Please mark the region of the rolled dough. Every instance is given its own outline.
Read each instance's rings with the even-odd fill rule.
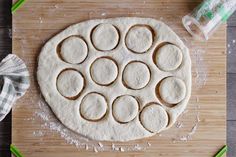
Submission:
[[[62,95],[69,98],[74,97],[79,94],[82,90],[84,85],[84,80],[82,76],[78,71],[72,70],[65,70],[60,73],[57,79],[57,88],[58,90],[61,94]]]
[[[131,28],[127,34],[126,39],[126,44],[128,48],[129,49],[136,53],[143,53],[147,51],[151,46],[153,41],[153,37],[152,33],[149,29],[148,27],[144,26],[135,26]]]
[[[103,85],[108,85],[114,81],[115,81],[116,78],[118,74],[118,69],[116,63],[112,60],[108,58],[99,58],[92,63],[90,71],[91,71],[91,76],[94,81],[98,84]]]
[[[99,24],[92,33],[92,40],[95,47],[96,48],[99,50],[101,50],[105,51],[114,49],[117,44],[118,44],[119,36],[118,32],[115,27],[111,24],[104,23],[106,24]]]
[[[169,78],[165,78],[161,83],[159,88],[159,92],[162,99],[166,102],[170,104],[176,104],[183,100],[186,94],[186,88],[184,83],[181,79],[174,77],[167,77]]]
[[[142,111],[140,117],[141,122],[145,128],[152,132],[157,133],[159,132],[167,126],[168,122],[168,116],[166,112],[160,105],[151,103],[151,104],[145,107]]]
[[[112,110],[114,118],[119,122],[124,123],[128,122],[132,120],[138,115],[139,105],[137,101],[134,97],[127,95],[123,95],[125,96],[121,96],[116,99],[113,104]]]
[[[145,87],[148,83],[150,79],[150,75],[149,68],[145,64],[141,62],[135,61],[130,63],[126,66],[124,71],[123,74],[123,80],[125,85],[132,89],[140,89]]]
[[[191,94],[191,62],[188,49],[176,34],[165,24],[154,19],[147,18],[124,17],[120,18],[89,20],[71,26],[55,36],[44,45],[39,56],[38,62],[37,77],[40,89],[46,101],[56,115],[64,125],[79,134],[95,140],[108,141],[127,141],[149,137],[170,128],[176,121],[179,115],[183,112],[187,105]],[[63,58],[58,51],[61,44],[64,48],[63,53]],[[78,52],[86,52],[85,44],[87,47],[87,51],[86,58],[83,60],[85,53],[80,56]],[[176,47],[169,48],[168,44],[175,45]],[[166,102],[175,103],[170,106]],[[167,47],[163,51],[161,47]],[[158,59],[155,59],[155,54]]]
[[[180,65],[182,61],[182,53],[180,49],[176,46],[171,44],[167,44],[158,49],[158,50],[155,55],[155,62],[159,68],[165,71],[169,71],[176,70]]]
[[[101,119],[105,114],[107,109],[107,103],[105,99],[101,94],[95,93],[88,93],[83,99],[80,106],[80,111],[82,116],[88,120],[90,120],[92,121]]]
[[[62,57],[65,61],[69,63],[74,64],[80,63],[84,61],[87,55],[88,50],[87,47],[86,43],[80,38],[75,36],[72,36],[63,41],[61,48],[61,52],[60,53]]]

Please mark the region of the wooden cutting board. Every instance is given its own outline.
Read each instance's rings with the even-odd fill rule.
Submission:
[[[207,43],[193,41],[192,39],[182,26],[181,22],[181,18],[192,10],[201,1],[193,0],[148,0],[144,1],[136,0],[28,0],[23,7],[18,10],[13,16],[13,52],[22,58],[26,63],[29,69],[31,77],[31,86],[25,96],[17,102],[13,109],[12,143],[18,147],[26,157],[54,157],[77,156],[145,156],[187,156],[202,157],[213,156],[222,146],[226,144],[226,44],[226,29],[225,25],[220,28],[214,36]],[[95,153],[90,146],[88,151],[82,148],[77,148],[72,144],[68,144],[61,136],[61,134],[43,125],[42,119],[35,116],[39,108],[38,101],[40,97],[40,92],[38,88],[36,77],[37,59],[41,48],[47,40],[68,26],[72,24],[91,19],[117,17],[123,17],[126,16],[149,17],[164,21],[181,37],[190,49],[192,64],[192,72],[193,80],[192,95],[186,113],[179,118],[179,123],[174,126],[169,130],[158,136],[158,135],[145,139],[123,143],[115,142],[115,146],[121,146],[125,148],[138,144],[143,149],[122,152],[110,150],[112,142],[102,142],[106,150],[102,152]],[[90,141],[89,145],[93,144],[97,145],[98,141]],[[198,113],[201,121],[197,124]],[[147,146],[148,141],[152,146]],[[186,136],[188,140],[185,142]]]

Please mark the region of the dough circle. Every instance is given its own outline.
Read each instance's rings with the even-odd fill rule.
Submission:
[[[88,50],[87,46],[85,42],[85,41],[78,37],[74,36],[73,36],[66,39],[62,42],[60,54],[63,60],[69,63],[73,64],[77,64],[83,62],[87,56]]]
[[[99,120],[104,117],[105,113],[106,115],[107,107],[107,103],[105,97],[98,93],[89,93],[83,98],[81,103],[80,106],[80,110],[81,116],[88,120],[95,121]]]
[[[125,68],[123,72],[123,80],[126,87],[137,90],[140,89],[144,88],[148,83],[150,79],[150,71],[147,65],[139,61],[135,61],[128,63]]]
[[[160,83],[159,92],[161,99],[170,104],[176,104],[180,102],[185,98],[186,92],[186,87],[184,82],[180,79],[176,77],[170,77],[166,78]]]
[[[96,49],[103,51],[106,51],[114,49],[117,45],[119,41],[119,34],[116,28],[111,24],[98,24],[100,25],[96,26],[92,33],[92,41]]]
[[[139,108],[139,105],[136,99],[132,96],[128,95],[123,95],[125,96],[121,96],[114,100],[112,108],[114,118],[119,122],[124,123],[126,123],[132,120],[137,116]]]
[[[143,53],[147,51],[151,46],[153,41],[153,36],[151,30],[145,26],[135,26],[131,28],[128,33],[125,40],[127,47],[127,48],[136,53]]]
[[[154,61],[158,67],[162,70],[167,71],[171,71],[177,69],[180,65],[182,61],[182,53],[180,49],[176,46],[172,44],[167,44],[158,49],[155,55]]]
[[[149,105],[145,107],[144,108],[141,112],[140,116],[140,120],[142,124],[145,128],[151,132],[156,133],[160,132],[161,131],[167,126],[168,122],[168,115],[166,111],[160,105],[152,103],[152,104]]]
[[[82,75],[77,71],[75,70],[71,70],[71,69],[69,70],[65,70],[60,73],[57,79],[57,88],[59,92],[59,93],[65,97],[71,98],[77,96],[82,90],[84,86],[84,79]]]
[[[117,79],[118,72],[118,68],[115,62],[111,59],[106,57],[102,57],[95,60],[92,64],[90,70],[91,76],[94,82],[95,82],[100,85],[108,85],[115,81],[116,77]]]

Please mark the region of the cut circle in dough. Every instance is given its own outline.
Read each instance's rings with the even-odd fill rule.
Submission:
[[[159,93],[162,100],[170,104],[176,104],[180,102],[185,98],[186,92],[186,87],[184,82],[180,79],[176,77],[167,77],[169,78],[165,78],[160,84],[159,89]]]
[[[134,26],[129,30],[125,39],[126,44],[127,48],[133,52],[138,53],[145,53],[151,46],[153,41],[153,37],[152,32],[147,26],[143,26],[139,25],[141,26]]]
[[[119,122],[124,123],[126,123],[132,120],[137,116],[139,108],[139,105],[137,101],[133,96],[128,95],[124,95],[119,97],[113,102],[112,110],[114,118]]]
[[[158,67],[162,70],[167,71],[171,71],[177,69],[180,65],[182,61],[182,51],[176,46],[172,44],[166,44],[158,49],[155,53],[156,53],[154,57],[154,61]]]
[[[141,111],[140,118],[141,123],[144,127],[145,128],[151,132],[155,133],[159,133],[161,131],[167,126],[168,122],[168,115],[166,111],[160,105],[153,103],[152,103],[147,106]]]
[[[101,51],[106,51],[114,49],[117,45],[119,41],[119,34],[117,29],[111,24],[103,23],[105,24],[100,24],[97,26],[95,28],[92,32],[92,37],[91,35],[92,41],[92,42],[95,48]]]
[[[70,98],[72,98],[80,94],[84,86],[84,79],[82,75],[78,71],[70,69],[68,69],[63,71],[62,71],[57,78],[57,83],[56,83],[59,93],[65,97]]]
[[[105,116],[107,109],[107,102],[104,96],[98,93],[93,92],[88,94],[82,99],[82,101],[80,105],[80,110],[81,116],[87,120],[94,121],[100,120],[101,119]]]
[[[126,87],[137,90],[140,89],[144,88],[148,83],[150,80],[150,71],[148,67],[145,63],[138,61],[133,61],[129,63],[128,63],[125,68],[123,72],[123,82]]]
[[[92,64],[90,69],[90,73],[93,80],[95,82],[100,85],[108,85],[114,82],[117,77],[118,73],[118,69],[117,65],[114,60],[111,59],[107,57],[103,57],[95,60]]]
[[[69,63],[73,64],[77,64],[81,63],[86,59],[88,52],[87,44],[86,44],[84,40],[79,37],[75,36],[72,36],[66,39],[62,42],[60,54],[63,60]]]

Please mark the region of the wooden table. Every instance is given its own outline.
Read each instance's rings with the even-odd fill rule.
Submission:
[[[193,142],[189,142],[185,144],[181,144],[181,147],[177,145],[175,146],[181,148],[189,146],[191,150],[191,146],[192,147],[195,148],[191,154],[198,154],[198,152],[193,152],[196,151],[200,151],[199,148],[201,147],[199,147],[196,149],[196,147],[194,147],[194,142],[199,141],[201,142],[198,144],[203,144],[204,141],[201,141],[201,138],[199,138],[199,135],[195,135],[193,139]],[[219,144],[223,144],[216,141],[218,140],[221,141],[222,140],[223,142],[223,138],[220,140],[216,137],[217,138],[213,138],[216,140],[214,144],[215,146],[209,149],[212,151],[211,153],[209,150],[205,151],[203,149],[203,154],[208,154],[207,156],[214,151],[218,150],[221,145],[217,145]],[[18,143],[21,150],[22,149],[27,155],[27,153],[31,153],[31,151],[26,151],[26,149],[29,149],[30,142],[29,145],[24,145],[24,147],[22,146],[20,142],[20,138],[16,138],[18,139],[15,141],[18,147]],[[215,39],[210,40],[214,42],[215,40],[217,43],[217,39],[218,39],[225,33],[221,32],[224,30],[223,29],[222,27],[220,33],[219,33],[215,35]],[[41,44],[43,39],[44,41],[47,35],[48,39],[51,35],[50,34],[46,35],[45,34],[41,36],[40,37],[41,41],[36,41]],[[61,27],[59,28],[54,28],[55,30],[50,31],[53,32],[58,32],[58,30],[67,25],[63,22],[64,23],[60,23]],[[17,39],[19,40],[21,39],[20,36],[22,34],[17,34],[15,35],[19,35]],[[13,130],[13,135],[15,130],[15,132],[19,131],[19,127],[18,129],[18,131],[17,128]],[[32,73],[33,70],[33,66],[29,66]],[[197,4],[195,3],[190,3],[191,5],[189,6],[193,6]],[[206,121],[201,124],[202,125],[204,126],[204,123],[206,124],[207,123],[207,119]],[[22,100],[18,102],[20,103],[24,103],[24,100]],[[74,21],[69,21],[67,24],[75,22]],[[26,96],[28,99],[30,95],[28,93],[28,97],[26,94]],[[234,123],[235,125],[234,121],[230,121],[229,123]],[[22,13],[24,13],[24,11],[20,12],[19,10],[19,14]],[[171,19],[172,18],[167,16],[167,19]],[[204,113],[204,106],[202,110],[202,112]],[[34,17],[30,15],[27,17],[32,17],[32,18]],[[69,6],[68,10],[72,9]],[[40,150],[38,149],[34,149],[35,151]],[[192,102],[196,100],[191,99]],[[232,130],[232,136],[230,137],[233,137],[233,132]],[[72,149],[68,147],[69,150],[73,150]],[[164,5],[164,6],[168,4],[163,3]],[[115,16],[111,14],[110,14],[110,16]],[[220,124],[223,126],[224,124],[225,123]],[[32,20],[31,22],[33,23],[33,19],[30,20]],[[30,4],[28,4],[28,6],[29,8]],[[47,18],[43,20],[46,20],[47,22]],[[32,47],[32,51],[33,49],[35,47]],[[17,49],[14,51],[17,52]],[[233,119],[232,117],[234,116],[231,116],[232,120]],[[44,148],[42,145],[41,148]],[[49,148],[48,150],[50,150],[50,145]],[[116,14],[120,14],[122,13],[118,13]],[[95,16],[97,15],[93,15],[91,16]],[[214,75],[214,71],[212,74]],[[221,93],[219,94],[223,94],[225,93]],[[204,114],[203,114],[203,118],[204,118]],[[178,13],[181,14],[182,16],[182,13]],[[79,22],[77,21],[79,20],[75,21],[76,22]],[[24,30],[23,28],[20,29]],[[22,109],[17,110],[19,111]],[[200,131],[198,132],[201,132],[201,128]],[[25,6],[26,8],[27,6],[27,5]],[[158,15],[161,16],[161,14]],[[51,22],[47,23],[50,24],[50,23]],[[179,25],[179,23],[176,24]],[[51,25],[47,26],[49,27]],[[179,28],[178,26],[177,29]],[[20,52],[19,54],[21,55]],[[224,67],[219,67],[222,68]],[[222,78],[224,77],[223,75]],[[14,138],[13,141],[14,143]],[[143,16],[142,14],[141,16]],[[156,16],[158,16],[157,14]],[[163,17],[165,17],[164,15]],[[21,25],[20,23],[19,25]],[[50,28],[46,28],[48,29]],[[181,33],[183,33],[182,31]],[[198,42],[197,44],[199,44]],[[205,46],[204,44],[203,46]],[[216,51],[218,51],[217,49]],[[207,116],[206,114],[205,116]],[[48,141],[47,139],[46,141]],[[35,142],[37,142],[36,140]],[[60,146],[59,148],[61,148]],[[178,149],[177,151],[179,151]],[[137,154],[139,154],[138,152]],[[145,16],[145,13],[144,14]],[[27,27],[26,28],[27,30]],[[26,32],[27,34],[27,31]],[[30,53],[29,54],[30,56]],[[200,99],[201,101],[201,98]],[[203,99],[204,101],[204,98]],[[234,104],[235,106],[235,103]],[[19,120],[19,117],[18,118]],[[27,133],[27,130],[26,131]],[[37,144],[36,145],[37,147]],[[181,152],[180,153],[181,155]],[[186,156],[186,153],[185,154]]]

